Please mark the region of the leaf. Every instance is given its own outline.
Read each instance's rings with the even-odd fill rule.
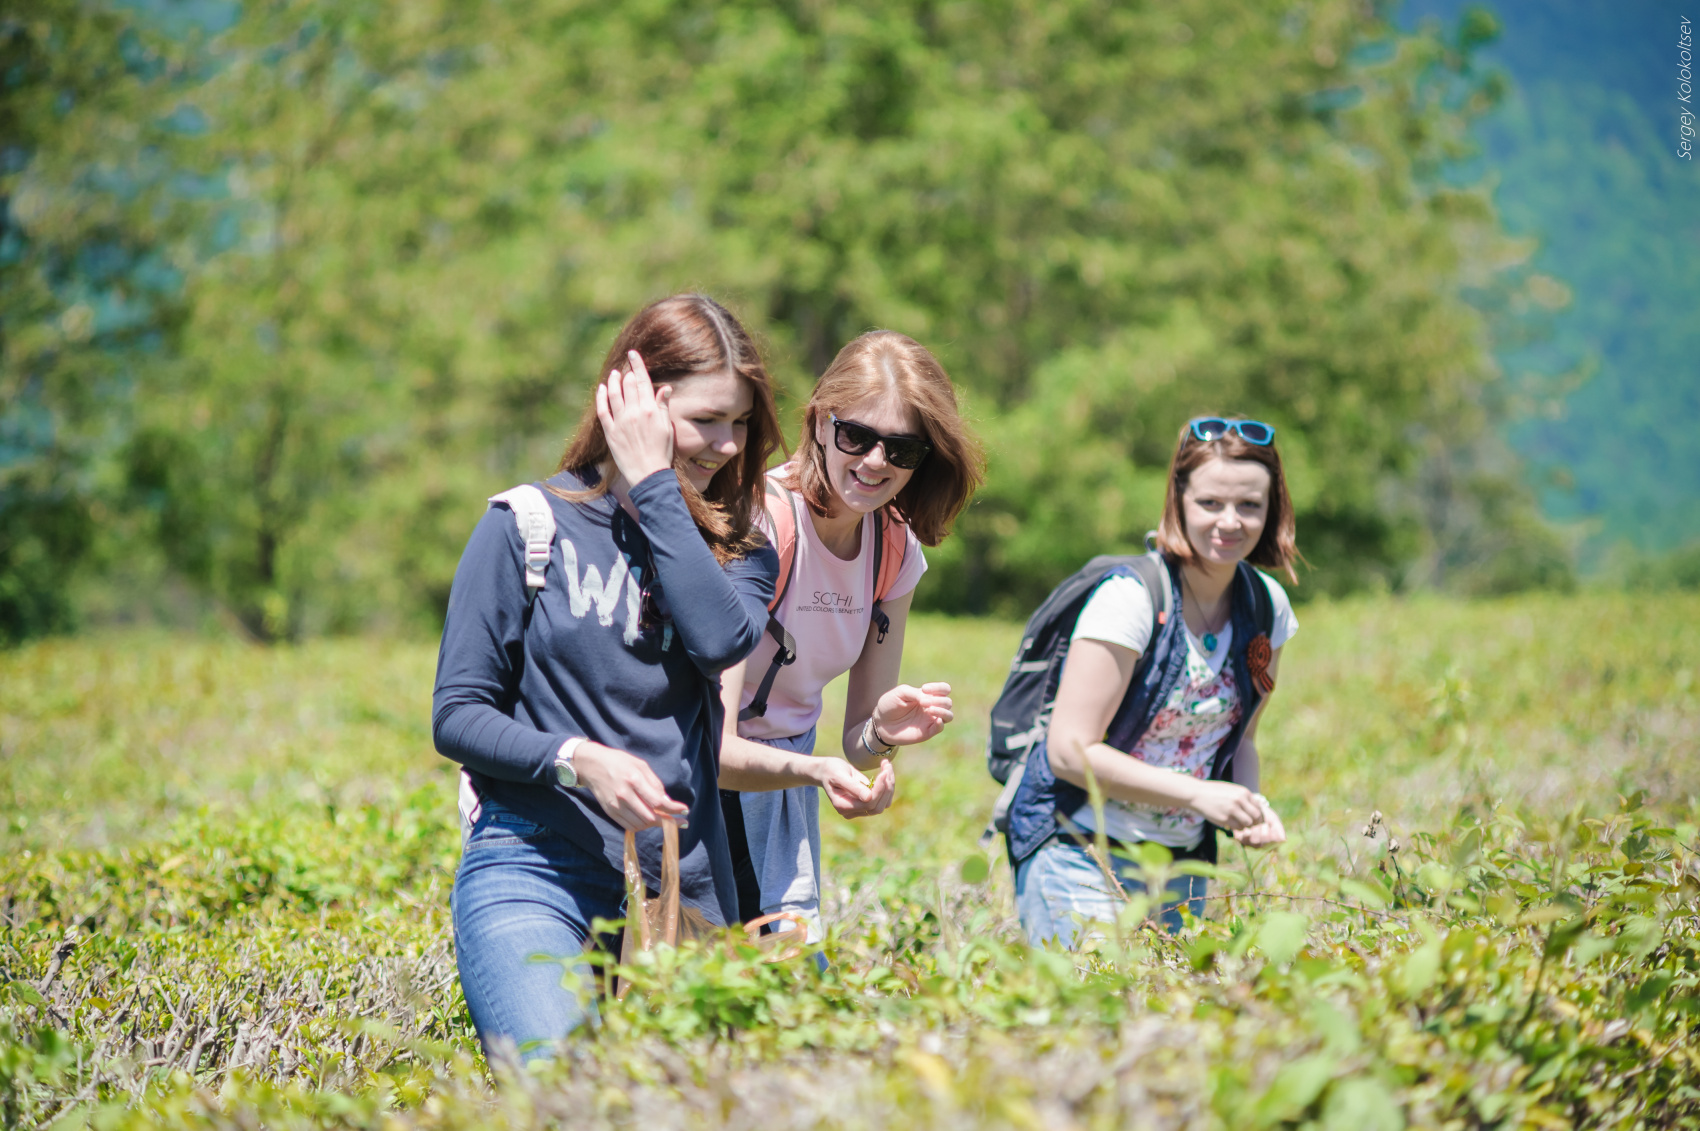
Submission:
[[[1330,1088],[1322,1110],[1322,1127],[1327,1131],[1404,1131],[1406,1122],[1400,1107],[1387,1087],[1378,1078],[1361,1077],[1337,1081]]]
[[[1173,861],[1173,852],[1169,848],[1151,841],[1142,841],[1136,846],[1134,853],[1140,864],[1149,869],[1167,869]]]
[[[1256,1122],[1262,1126],[1295,1119],[1320,1095],[1331,1079],[1338,1063],[1334,1055],[1314,1054],[1285,1064],[1278,1071],[1268,1090],[1255,1106]]]
[[[1437,863],[1430,862],[1424,864],[1418,869],[1417,876],[1418,883],[1429,892],[1438,896],[1443,896],[1455,886],[1456,878],[1451,870]]]
[[[1399,985],[1406,998],[1415,998],[1428,990],[1438,975],[1443,957],[1441,940],[1436,937],[1430,939],[1407,956],[1400,971]]]
[[[1387,907],[1390,901],[1387,891],[1378,885],[1348,878],[1340,881],[1339,888],[1342,895],[1369,907],[1379,909]]]
[[[20,980],[15,980],[10,983],[10,989],[15,996],[28,1004],[39,1007],[43,1007],[47,1004],[44,998],[34,986]]]
[[[1285,966],[1292,961],[1304,944],[1310,921],[1305,915],[1294,912],[1273,912],[1266,917],[1258,930],[1256,940],[1257,944],[1272,965]]]
[[[1618,947],[1620,952],[1636,959],[1643,958],[1658,946],[1663,939],[1664,930],[1661,924],[1654,920],[1638,916],[1625,921],[1618,937]]]
[[[1213,964],[1215,955],[1223,946],[1222,940],[1212,936],[1200,935],[1184,945],[1194,971],[1203,971]]]
[[[1544,947],[1545,956],[1551,958],[1564,954],[1585,930],[1587,921],[1584,917],[1578,917],[1555,926],[1549,934]]]

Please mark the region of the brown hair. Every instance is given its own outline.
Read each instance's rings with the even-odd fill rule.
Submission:
[[[1293,584],[1299,583],[1293,562],[1304,560],[1297,550],[1295,520],[1279,453],[1273,442],[1254,446],[1232,431],[1206,443],[1193,436],[1190,423],[1182,426],[1171,465],[1164,507],[1156,538],[1159,550],[1182,563],[1190,563],[1195,555],[1187,533],[1181,501],[1193,471],[1214,458],[1255,462],[1269,470],[1271,485],[1266,522],[1258,542],[1245,560],[1255,566],[1284,572]]]
[[[984,459],[980,445],[960,415],[953,385],[934,355],[910,337],[891,331],[870,331],[846,344],[821,376],[803,412],[799,456],[792,484],[817,514],[829,514],[833,498],[825,465],[825,451],[816,438],[820,423],[870,397],[894,393],[918,412],[924,438],[933,449],[886,508],[896,519],[908,525],[922,545],[939,545],[984,478]]]
[[[696,525],[720,562],[745,555],[765,541],[752,521],[764,493],[764,473],[773,452],[783,448],[771,380],[749,335],[734,316],[713,298],[688,292],[659,300],[644,308],[625,325],[610,348],[597,377],[600,381],[615,369],[628,370],[627,352],[634,349],[641,355],[655,385],[675,384],[694,375],[728,371],[750,383],[755,395],[745,444],[738,457],[714,475],[706,492],[698,492],[675,467],[683,494]],[[612,459],[592,398],[576,431],[563,452],[557,471],[587,472]],[[605,477],[584,491],[551,490],[561,497],[578,503],[607,494],[609,480]]]

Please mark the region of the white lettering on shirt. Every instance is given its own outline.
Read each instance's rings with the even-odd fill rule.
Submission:
[[[581,582],[576,548],[570,539],[562,538],[561,542],[564,570],[567,579],[570,610],[575,617],[582,618],[588,613],[591,603],[595,602],[599,624],[610,627],[624,589],[627,610],[626,643],[635,641],[640,600],[635,582],[630,577],[627,564],[622,555],[616,558],[605,584],[599,569],[586,565]]]

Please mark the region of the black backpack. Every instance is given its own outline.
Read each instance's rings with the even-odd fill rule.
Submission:
[[[1074,627],[1082,608],[1105,576],[1122,566],[1140,578],[1153,598],[1152,643],[1172,614],[1172,590],[1168,568],[1160,553],[1154,549],[1141,556],[1098,556],[1056,588],[1028,620],[1003,690],[992,709],[987,756],[989,773],[1004,786],[981,843],[1006,830],[1007,811],[1014,798],[1029,750],[1046,733]],[[1265,636],[1273,630],[1274,608],[1267,588],[1249,567],[1244,572],[1251,574],[1252,621]],[[1129,686],[1137,681],[1148,665],[1154,649],[1148,646],[1140,655]],[[1148,535],[1147,546],[1153,545],[1154,539]]]
[[[1014,768],[1024,762],[1031,746],[1045,734],[1076,620],[1087,601],[1110,571],[1123,567],[1141,580],[1153,599],[1154,622],[1150,639],[1154,642],[1171,613],[1172,594],[1168,568],[1155,550],[1142,555],[1100,555],[1056,587],[1029,619],[1002,691],[992,709],[987,754],[988,770],[999,783],[1007,783]],[[1149,661],[1152,649],[1148,647],[1139,658],[1134,679]]]

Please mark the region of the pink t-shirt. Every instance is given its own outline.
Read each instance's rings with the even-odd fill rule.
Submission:
[[[771,691],[765,716],[740,723],[738,733],[747,738],[771,739],[799,735],[814,726],[822,711],[822,693],[827,683],[850,669],[860,656],[872,621],[874,522],[865,520],[861,523],[861,546],[854,560],[842,560],[830,552],[817,537],[808,507],[798,499],[800,515],[793,572],[784,604],[774,612],[797,642],[798,659],[780,670]],[[912,592],[928,566],[914,533],[908,531],[903,564],[884,599],[887,603]],[[746,661],[745,680],[740,707],[749,705],[777,650],[777,643],[766,634]],[[772,532],[763,515],[762,526],[771,538]]]

